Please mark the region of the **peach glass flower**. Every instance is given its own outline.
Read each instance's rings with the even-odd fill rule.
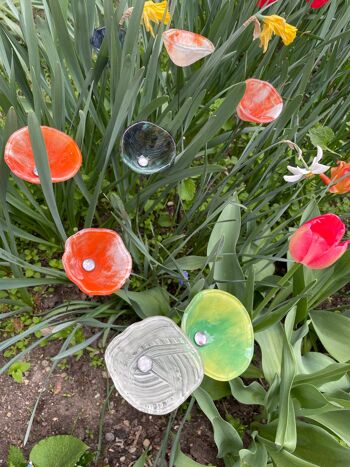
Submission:
[[[241,120],[256,123],[269,123],[275,120],[281,114],[283,107],[283,101],[280,95],[274,87],[268,82],[252,78],[247,80],[246,81],[246,89],[242,99],[237,107],[237,112],[238,116]]]
[[[171,60],[172,60],[175,65],[182,67],[189,66],[202,58],[214,52],[215,48],[211,41],[203,36],[189,31],[174,29],[169,29],[163,33],[164,44]]]

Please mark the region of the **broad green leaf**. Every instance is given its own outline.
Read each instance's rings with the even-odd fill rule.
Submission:
[[[204,465],[197,462],[192,459],[186,455],[180,450],[178,450],[175,460],[175,464],[173,464],[177,467],[205,467]],[[209,467],[214,467],[210,464],[205,464]]]
[[[242,441],[237,432],[233,427],[233,426],[224,420],[219,413],[213,401],[207,392],[200,388],[193,393],[198,404],[211,423],[214,431],[214,438],[218,451],[218,457],[224,457],[231,454],[237,456],[242,446]]]
[[[275,463],[279,467],[321,467],[343,467],[350,464],[350,449],[343,446],[330,434],[323,429],[317,426],[299,421],[297,424],[298,440],[296,448],[294,452],[290,453],[284,450],[278,450],[274,444],[276,422],[266,425],[260,425],[258,431],[258,439],[266,448]]]
[[[207,376],[204,376],[204,378],[201,384],[201,388],[205,390],[210,396],[214,401],[219,400],[230,395],[231,394],[230,387],[228,383],[229,382],[218,381],[211,378]]]
[[[308,417],[324,426],[327,429],[333,432],[337,436],[343,440],[350,447],[350,426],[349,422],[350,410],[343,410],[341,411],[333,411],[325,413],[314,415],[308,415]]]
[[[262,353],[262,367],[265,378],[270,384],[276,376],[281,374],[281,366],[283,347],[283,331],[280,324],[278,323],[263,331],[256,334],[255,338],[259,345]]]
[[[346,362],[350,360],[350,318],[337,313],[321,310],[323,311],[314,311],[310,313],[311,318],[316,332],[320,340],[330,355],[340,362]]]
[[[168,316],[170,311],[169,296],[165,289],[158,287],[146,290],[139,292],[132,292],[124,290],[120,290],[115,294],[117,295],[131,305],[140,318],[144,318],[159,315]]]
[[[178,192],[180,197],[183,201],[192,201],[195,195],[196,187],[195,181],[192,179],[187,179],[182,181],[181,181],[178,188]]]
[[[10,446],[8,455],[7,460],[8,467],[26,467],[27,463],[22,451],[22,450],[15,446]]]
[[[248,449],[244,449],[240,450],[239,454],[240,458],[240,467],[266,467],[268,458],[266,448],[260,443],[253,440],[251,444]]]
[[[214,279],[217,283],[219,288],[232,294],[242,301],[244,297],[244,276],[236,254],[236,247],[241,228],[241,215],[237,197],[235,194],[223,209],[211,233],[207,248],[207,255],[210,256],[213,250],[219,242],[223,242],[222,247],[218,253],[221,258],[216,261],[212,265],[214,273]]]
[[[316,126],[309,131],[309,135],[311,142],[315,147],[318,146],[322,147],[323,149],[327,149],[328,145],[334,140],[335,136],[335,135],[332,129],[328,127],[320,126]]]
[[[42,440],[34,446],[30,454],[30,459],[36,467],[73,467],[78,461],[85,451],[89,449],[87,445],[80,440],[70,435],[61,435],[57,436],[52,436]]]
[[[230,381],[230,386],[233,397],[243,404],[260,405],[264,405],[265,401],[266,393],[265,389],[256,381],[255,381],[248,385],[244,385],[242,379],[238,377]]]

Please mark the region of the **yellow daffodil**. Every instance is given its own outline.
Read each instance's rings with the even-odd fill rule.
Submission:
[[[262,16],[263,26],[259,37],[260,39],[260,47],[262,47],[264,53],[267,51],[269,42],[274,34],[280,37],[285,45],[287,46],[295,40],[297,32],[297,28],[287,23],[285,19],[277,15],[273,15],[269,16]]]
[[[277,15],[265,16],[258,14],[257,15],[250,17],[244,24],[245,27],[254,22],[254,27],[253,40],[260,38],[260,47],[262,47],[264,53],[268,50],[268,45],[274,34],[280,37],[285,45],[287,46],[295,40],[297,32],[297,28],[287,23],[284,18]],[[260,20],[263,23],[261,28]]]
[[[143,21],[147,31],[149,31],[154,37],[154,32],[152,27],[151,22],[153,22],[157,24],[162,21],[167,25],[170,21],[170,14],[167,8],[167,1],[163,1],[158,3],[151,1],[146,1],[144,5],[143,13],[142,15]]]

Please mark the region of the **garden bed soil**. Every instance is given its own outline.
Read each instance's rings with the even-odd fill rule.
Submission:
[[[22,383],[17,383],[8,375],[0,375],[0,414],[1,426],[0,449],[0,466],[6,466],[7,451],[11,444],[22,447],[27,425],[34,405],[38,397],[42,392],[42,397],[35,415],[29,440],[24,449],[27,456],[33,444],[48,436],[60,434],[71,434],[80,438],[95,452],[98,447],[100,412],[111,383],[104,368],[92,368],[90,356],[84,354],[81,359],[70,358],[66,369],[57,369],[48,380],[52,358],[58,351],[60,346],[58,342],[52,342],[44,347],[34,350],[28,359],[32,366],[25,375]],[[134,409],[113,390],[109,404],[106,408],[103,424],[102,448],[99,466],[130,466],[138,459],[145,449],[149,448],[150,455],[149,466],[159,449],[168,421],[168,416],[152,416],[144,414]],[[181,437],[181,449],[194,460],[205,465],[211,464],[218,467],[222,467],[224,463],[216,458],[217,450],[213,440],[211,424],[195,405],[189,421],[185,424]],[[250,406],[241,406],[231,398],[219,403],[219,408],[223,414],[226,412],[241,420],[244,425],[248,425],[252,419],[254,408]],[[184,414],[180,410],[173,426],[173,432],[177,429]],[[245,444],[249,443],[249,434],[244,436]],[[4,360],[0,358],[0,364],[4,365]]]

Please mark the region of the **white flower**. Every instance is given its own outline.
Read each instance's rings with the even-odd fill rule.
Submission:
[[[305,165],[306,168],[287,166],[288,170],[294,175],[288,175],[283,177],[285,181],[289,183],[293,183],[317,174],[321,174],[327,171],[330,167],[319,163],[323,155],[323,151],[321,147],[317,145],[317,154],[314,158],[310,166]],[[293,143],[285,141],[285,142],[298,151],[298,159],[300,159],[304,162],[300,148]]]

